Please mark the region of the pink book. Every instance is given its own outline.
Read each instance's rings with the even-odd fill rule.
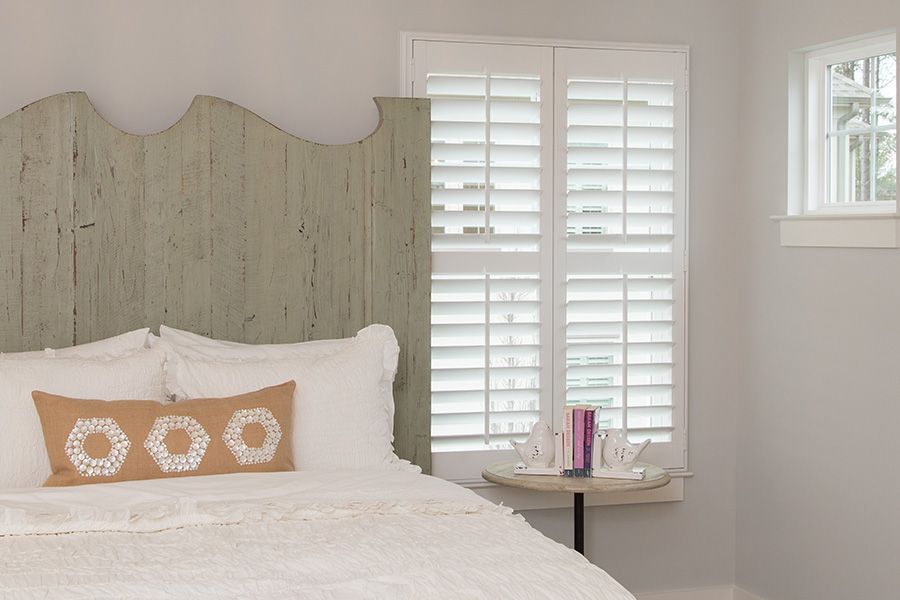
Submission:
[[[576,407],[573,412],[573,475],[576,477],[584,477],[584,437],[585,431],[584,424],[585,409],[582,407]]]

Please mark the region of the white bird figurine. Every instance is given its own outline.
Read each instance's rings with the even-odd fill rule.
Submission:
[[[555,448],[554,437],[550,427],[545,421],[536,422],[530,435],[525,442],[520,442],[510,439],[509,442],[518,453],[527,467],[549,467],[555,457]]]
[[[608,469],[614,471],[630,471],[638,459],[641,453],[651,441],[650,439],[644,440],[639,446],[635,446],[627,439],[625,431],[621,429],[609,429],[602,443],[602,457]]]

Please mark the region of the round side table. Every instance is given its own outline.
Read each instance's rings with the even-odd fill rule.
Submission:
[[[577,551],[584,555],[584,493],[628,492],[655,489],[667,485],[670,480],[669,474],[663,469],[654,465],[639,462],[636,466],[644,468],[644,477],[640,480],[617,479],[593,477],[569,477],[546,475],[523,475],[514,473],[514,466],[521,461],[514,460],[491,464],[483,470],[482,477],[490,482],[505,486],[540,491],[574,493],[574,546]]]

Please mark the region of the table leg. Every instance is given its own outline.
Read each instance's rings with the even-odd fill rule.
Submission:
[[[574,546],[575,550],[584,555],[584,494],[577,491],[574,495]]]

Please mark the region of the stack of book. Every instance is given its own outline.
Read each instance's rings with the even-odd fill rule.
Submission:
[[[565,407],[563,432],[555,432],[555,466],[543,468],[526,466],[521,463],[515,466],[514,473],[534,475],[563,475],[567,477],[592,477],[594,466],[598,468],[603,465],[599,446],[595,453],[594,444],[595,435],[598,431],[595,411],[599,409],[588,405],[579,405]]]
[[[602,440],[606,437],[607,431],[599,426],[597,415],[599,408],[587,404],[566,406],[564,410],[563,431],[555,433],[555,464],[549,467],[529,467],[521,463],[514,466],[514,473],[525,475],[555,475],[569,477],[595,477],[639,480],[643,478],[645,468],[639,467],[628,470],[610,470],[604,463],[602,456]]]

